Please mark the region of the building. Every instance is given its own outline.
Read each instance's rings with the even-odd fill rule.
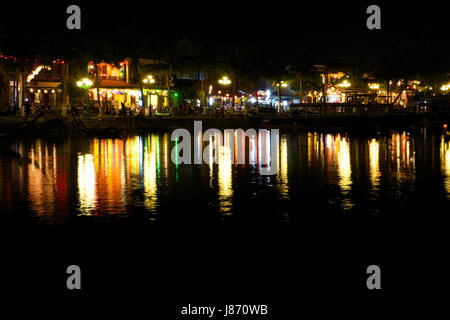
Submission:
[[[24,78],[26,78],[24,84],[24,101],[36,106],[36,105],[45,106],[51,108],[56,108],[62,101],[62,90],[61,85],[65,68],[65,61],[58,59],[49,64],[36,64],[32,67],[31,72],[26,74]]]
[[[130,68],[131,63],[131,59],[126,59],[117,65],[110,63],[102,62],[97,65],[99,82],[98,91],[95,83],[89,91],[91,101],[99,101],[98,95],[100,95],[102,107],[104,111],[110,111],[115,114],[121,109],[123,105],[137,113],[149,115],[150,111],[149,106],[151,107],[151,112],[156,113],[161,111],[169,105],[168,98],[168,91],[165,85],[165,81],[160,76],[141,71],[140,75],[142,83],[137,83],[136,72]],[[150,59],[139,59],[140,68],[145,70],[147,65],[158,63]],[[88,67],[89,76],[96,82],[95,65],[92,61]],[[146,109],[141,108],[145,104]]]

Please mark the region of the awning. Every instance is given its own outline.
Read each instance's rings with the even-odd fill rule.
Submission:
[[[101,81],[100,79],[100,88],[116,88],[133,89],[137,89],[137,86],[133,84],[130,84],[124,81],[118,80],[106,80],[102,79]],[[95,86],[91,87],[94,88]]]
[[[25,85],[25,88],[56,88],[60,86],[62,84],[59,82],[38,82],[34,84],[29,84],[29,83]]]

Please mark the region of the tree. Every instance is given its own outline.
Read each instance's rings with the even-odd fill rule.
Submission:
[[[10,105],[9,88],[9,78],[3,70],[3,68],[1,64],[0,65],[0,110],[4,109],[5,107]]]

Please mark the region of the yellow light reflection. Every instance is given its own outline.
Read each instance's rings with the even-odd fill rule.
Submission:
[[[446,191],[446,195],[449,200],[450,198],[450,141],[445,141],[445,140],[444,136],[442,136],[440,145],[441,169],[445,176],[444,181],[444,186]]]
[[[143,146],[141,137],[137,136],[132,138],[127,139],[126,144],[127,163],[129,172],[132,178],[137,178],[140,174],[142,167],[142,154]]]
[[[218,183],[219,189],[218,193],[220,210],[222,214],[227,215],[231,215],[232,203],[233,190],[232,181],[232,162],[231,155],[230,140],[229,133],[226,131],[224,139],[224,146],[220,146],[219,149],[218,177]]]
[[[379,143],[376,139],[372,139],[369,143],[369,157],[370,175],[370,179],[373,187],[375,188],[379,186],[380,171],[379,170]]]
[[[125,195],[125,172],[123,156],[123,140],[119,139],[95,139],[92,144],[92,148],[91,149],[94,157],[97,186],[96,192],[97,196],[97,201],[101,207],[102,211],[113,213],[123,212],[125,209],[126,196]]]
[[[28,166],[28,192],[30,207],[36,212],[41,215],[52,213],[54,213],[57,200],[56,193],[61,185],[57,184],[56,175],[56,171],[57,169],[55,161],[56,161],[55,150],[53,150],[52,155],[49,155],[47,143],[43,142],[39,139],[37,139],[31,150],[31,161]],[[35,157],[35,153],[37,153],[38,157]]]
[[[144,204],[147,209],[153,211],[157,206],[157,154],[158,150],[157,146],[159,137],[156,135],[152,135],[150,139],[149,135],[147,141],[151,142],[147,146],[146,152],[144,154],[144,193],[145,197]]]
[[[346,137],[342,138],[338,135],[336,142],[336,148],[338,164],[338,173],[340,180],[339,184],[344,197],[342,205],[344,209],[352,209],[353,205],[350,198],[348,196],[351,190],[352,181],[351,177],[352,171],[351,172],[350,151],[350,147]]]
[[[346,138],[338,138],[336,141],[336,146],[338,161],[338,173],[341,179],[340,185],[342,189],[347,191],[351,189],[351,182],[352,184],[351,175],[350,152],[349,144]]]
[[[90,154],[78,155],[78,185],[80,204],[80,210],[83,215],[91,215],[92,210],[95,209],[97,200],[96,193],[96,178],[94,160],[94,156]]]
[[[280,164],[278,172],[279,183],[278,184],[278,188],[281,195],[283,199],[289,199],[288,184],[288,161],[287,142],[287,138],[288,137],[285,136],[281,137],[280,146]]]

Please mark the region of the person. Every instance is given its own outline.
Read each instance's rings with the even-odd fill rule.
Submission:
[[[25,104],[25,117],[27,118],[31,117],[31,104],[27,101]]]
[[[45,105],[44,104],[40,104],[39,107],[38,114],[44,115],[46,113],[46,109],[47,109]]]
[[[120,114],[125,116],[126,114],[127,116],[127,110],[126,106],[124,102],[121,102],[121,107]]]
[[[8,103],[6,102],[3,109],[0,109],[0,114],[5,115],[7,115],[8,112],[7,112],[10,107]]]

